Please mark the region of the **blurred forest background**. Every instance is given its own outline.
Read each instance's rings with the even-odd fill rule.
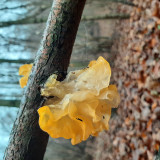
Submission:
[[[118,160],[151,160],[155,159],[159,149],[160,143],[160,40],[160,2],[157,0],[87,0],[81,23],[79,28],[70,63],[69,70],[73,70],[86,67],[89,61],[95,59],[101,55],[109,61],[112,67],[112,82],[117,84],[121,98],[121,103],[118,109],[113,111],[109,131],[105,131],[95,138],[91,137],[88,141],[72,147],[69,141],[61,139],[51,139],[50,138],[44,160],[49,160],[53,159],[60,160]],[[12,126],[16,116],[23,91],[18,84],[19,79],[18,70],[21,65],[25,63],[31,63],[33,62],[40,43],[52,2],[52,0],[1,0],[0,3],[0,159],[2,159]]]

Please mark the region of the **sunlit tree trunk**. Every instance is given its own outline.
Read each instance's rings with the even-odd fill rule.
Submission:
[[[65,78],[70,59],[71,54],[77,31],[85,3],[86,0],[54,0],[49,17],[47,22],[46,27],[41,45],[36,57],[28,83],[21,101],[20,108],[10,136],[10,141],[5,153],[4,160],[42,160],[45,152],[48,140],[48,134],[44,133],[39,127],[37,109],[43,104],[44,100],[40,93],[40,89],[47,79],[51,74],[55,73],[59,75],[59,80],[63,80]]]

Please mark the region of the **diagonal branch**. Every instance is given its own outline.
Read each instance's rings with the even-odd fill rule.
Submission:
[[[5,153],[4,160],[42,160],[45,152],[48,139],[48,134],[44,133],[39,127],[37,109],[43,104],[44,100],[40,93],[40,86],[44,84],[47,79],[51,74],[56,73],[59,75],[59,80],[63,80],[65,77],[69,63],[71,54],[77,31],[85,3],[86,0],[54,0],[53,4],[48,20],[41,45],[39,51],[37,52],[37,56],[33,66],[32,72],[30,76],[29,81],[22,99],[21,102],[19,112],[10,136],[10,141]]]

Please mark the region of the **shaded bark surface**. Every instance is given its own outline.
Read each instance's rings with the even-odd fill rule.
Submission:
[[[32,72],[29,79],[25,92],[22,98],[19,111],[11,133],[10,140],[8,147],[6,150],[4,158],[6,160],[42,160],[45,152],[48,139],[48,134],[44,133],[39,127],[37,109],[43,104],[44,100],[40,93],[40,89],[43,85],[49,76],[54,73],[58,74],[59,80],[63,80],[67,72],[68,67],[71,54],[77,31],[85,3],[86,0],[54,0],[53,4],[47,23],[42,42],[35,61],[33,65]]]

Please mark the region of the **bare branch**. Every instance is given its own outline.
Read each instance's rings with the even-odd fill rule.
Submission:
[[[86,0],[54,0],[54,1],[48,20],[44,34],[42,43],[37,55],[36,59],[33,65],[32,72],[29,79],[24,95],[21,102],[19,112],[10,136],[10,141],[5,153],[4,160],[42,160],[45,152],[48,141],[48,135],[40,129],[38,122],[38,118],[37,109],[43,104],[44,100],[40,93],[40,88],[45,82],[52,73],[57,73],[59,80],[63,80],[65,77],[69,63],[72,50],[78,28],[84,6]],[[69,38],[69,43],[67,42]]]

